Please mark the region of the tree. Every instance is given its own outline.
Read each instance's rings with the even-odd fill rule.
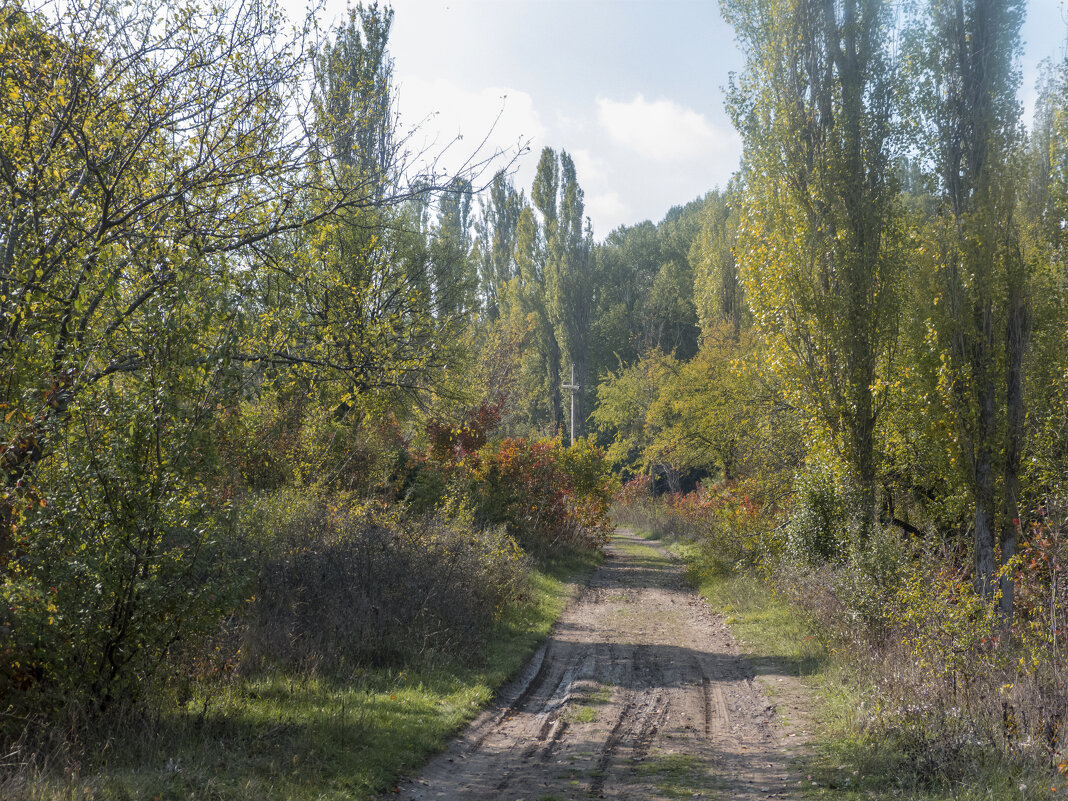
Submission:
[[[512,289],[519,299],[517,306],[523,314],[533,319],[534,334],[540,359],[538,374],[540,395],[548,400],[548,421],[555,433],[563,429],[563,414],[560,365],[561,361],[561,349],[550,316],[547,300],[547,278],[546,273],[547,251],[545,240],[533,209],[526,205],[520,213],[516,228],[515,257],[517,276],[512,283]]]
[[[585,435],[586,408],[584,399],[589,378],[590,332],[597,288],[594,278],[592,251],[592,231],[584,215],[584,194],[579,186],[573,160],[564,150],[559,157],[549,147],[542,152],[531,196],[544,221],[546,250],[545,273],[546,308],[564,359],[574,365],[574,375],[578,388],[574,393],[575,412],[571,434],[575,440]]]
[[[739,200],[740,189],[736,185],[725,192],[710,192],[702,211],[701,229],[691,248],[690,260],[694,265],[695,300],[702,332],[707,334],[717,328],[719,323],[727,322],[731,325],[736,342],[740,338],[745,306],[744,292],[734,252],[737,236],[737,210],[733,207]]]
[[[701,229],[701,211],[708,199],[702,198],[681,206],[672,207],[657,227],[660,250],[660,265],[645,303],[643,327],[645,348],[653,347],[673,352],[678,358],[689,358],[697,354],[699,334],[694,294],[694,265],[690,258],[693,244]]]
[[[878,459],[875,447],[876,425],[884,403],[876,381],[891,356],[895,333],[894,281],[899,267],[896,183],[891,167],[894,143],[894,69],[889,51],[893,39],[888,5],[880,0],[843,0],[839,4],[812,0],[726,0],[725,15],[734,26],[747,57],[746,73],[731,82],[728,106],[743,139],[745,196],[739,231],[739,260],[746,295],[777,367],[798,381],[800,401],[811,408],[852,470],[858,493],[858,536],[863,543],[875,520]]]
[[[224,594],[218,535],[230,522],[211,437],[228,409],[286,371],[307,386],[340,386],[328,396],[339,411],[369,388],[420,388],[451,348],[432,348],[441,329],[430,308],[434,295],[416,199],[434,190],[435,178],[400,184],[402,143],[396,139],[389,103],[388,12],[359,8],[319,56],[306,42],[307,29],[284,39],[280,14],[259,0],[230,6],[89,0],[32,12],[14,4],[0,8],[0,357],[0,623],[39,681],[74,682],[87,675],[94,702],[104,706],[127,677],[131,687],[160,667],[167,649]],[[55,584],[64,612],[43,615],[55,601],[38,590]]]
[[[1026,194],[1021,205],[1021,239],[1025,260],[1032,265],[1032,290],[1030,294],[1033,323],[1025,368],[1027,379],[1028,456],[1025,462],[1029,488],[1028,506],[1040,506],[1050,497],[1063,497],[1068,490],[1068,479],[1063,466],[1068,463],[1068,328],[1065,324],[1065,310],[1068,306],[1068,141],[1068,59],[1058,64],[1047,64],[1039,81],[1034,119],[1027,149],[1028,182]]]
[[[918,35],[924,73],[914,82],[924,122],[925,145],[935,173],[942,201],[934,231],[941,291],[935,323],[948,370],[944,378],[957,422],[957,440],[974,501],[975,586],[985,596],[992,597],[996,589],[995,531],[1000,530],[1001,563],[1005,563],[1015,554],[1019,516],[1020,471],[1024,445],[1024,362],[1030,326],[1027,266],[1021,252],[1016,215],[1018,176],[1013,157],[1020,140],[1017,76],[1012,66],[1024,9],[1023,3],[1001,0],[971,0],[964,2],[931,1],[928,6],[929,20]],[[1001,580],[1002,610],[1011,616],[1013,597],[1011,575]]]
[[[620,365],[617,371],[608,374],[597,387],[598,402],[590,417],[598,431],[612,439],[606,456],[626,473],[634,472],[662,473],[673,491],[679,490],[679,465],[673,461],[673,455],[656,446],[656,439],[662,435],[664,426],[671,424],[664,414],[653,414],[666,385],[678,368],[678,362],[673,356],[654,350],[629,365]]]
[[[361,119],[341,120],[338,103],[321,99],[314,105],[328,111],[329,147],[312,135],[303,79],[312,56],[300,37],[282,40],[279,15],[260,2],[209,7],[152,3],[130,7],[92,0],[85,5],[61,5],[45,16],[6,5],[0,49],[5,127],[0,156],[0,197],[3,201],[3,257],[0,266],[0,351],[7,378],[0,399],[9,413],[3,431],[3,480],[6,494],[26,484],[78,394],[110,377],[145,370],[154,356],[143,336],[163,294],[194,295],[190,287],[205,281],[233,290],[217,309],[201,352],[188,355],[193,362],[207,360],[220,342],[233,341],[243,306],[233,300],[247,286],[270,283],[254,264],[276,256],[279,237],[347,212],[398,205],[418,192],[386,182],[383,164],[396,163],[399,145],[381,134],[360,134]],[[301,358],[286,348],[231,357],[292,361]],[[8,500],[0,529],[0,552],[9,546],[13,522]],[[350,171],[337,168],[349,158],[366,163]],[[323,96],[339,96],[329,85]]]
[[[655,225],[650,220],[630,227],[621,227],[611,232],[604,241],[595,246],[593,254],[601,286],[598,295],[598,305],[592,323],[592,337],[591,372],[598,376],[603,376],[616,368],[619,362],[631,364],[651,345],[645,330],[647,316],[644,305],[661,264],[659,236]]]
[[[482,290],[485,313],[490,320],[497,319],[507,283],[516,275],[514,249],[520,212],[526,204],[523,194],[515,190],[504,171],[500,171],[494,177],[489,189],[489,197],[480,199],[480,215],[474,224],[477,238],[476,242],[479,264],[479,276]]]
[[[735,340],[730,326],[721,325],[717,328],[707,331],[700,350],[692,359],[679,363],[663,386],[649,413],[649,418],[660,422],[653,440],[653,450],[684,472],[712,472],[718,469],[725,481],[737,479],[742,471],[755,436],[761,402],[747,378],[738,365],[746,357],[749,343]]]
[[[476,292],[477,279],[471,245],[472,216],[471,211],[473,193],[470,181],[462,178],[456,180],[449,190],[440,196],[437,225],[430,233],[430,253],[434,298],[434,311],[440,323],[448,321],[459,326],[478,312]]]
[[[319,129],[316,140],[322,149],[320,164],[335,173],[342,167],[352,171],[345,183],[352,183],[353,176],[374,186],[379,198],[396,177],[395,126],[392,117],[391,91],[393,64],[387,49],[393,14],[392,8],[381,9],[375,4],[350,8],[348,20],[335,31],[333,41],[325,42],[313,61],[318,91],[312,100]]]

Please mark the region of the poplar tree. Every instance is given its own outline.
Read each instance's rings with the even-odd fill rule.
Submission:
[[[545,383],[541,388],[549,402],[549,421],[556,432],[563,429],[563,410],[560,366],[561,360],[561,350],[549,314],[546,299],[546,254],[545,239],[532,208],[526,205],[519,214],[516,230],[515,259],[518,276],[515,283],[519,295],[521,307],[532,321],[541,362],[541,372]]]
[[[1022,256],[1016,214],[1019,177],[1013,156],[1021,140],[1017,91],[1019,78],[1013,63],[1025,6],[1018,0],[930,0],[927,21],[919,33],[921,73],[914,82],[924,125],[922,141],[936,174],[941,200],[935,226],[935,246],[941,292],[934,320],[946,367],[943,378],[957,423],[957,447],[974,502],[973,531],[976,587],[984,596],[994,596],[998,585],[997,534],[1000,530],[1000,565],[1004,565],[1015,553],[1019,521],[1020,472],[1024,445],[1024,361],[1030,326],[1027,265]],[[1012,578],[1005,574],[1000,581],[1002,611],[1009,616],[1013,605]]]
[[[480,214],[474,223],[476,237],[477,261],[484,311],[488,319],[494,320],[501,316],[507,285],[516,275],[515,255],[516,233],[520,213],[527,202],[521,192],[517,192],[504,171],[495,174],[487,196],[480,199]]]
[[[690,259],[694,266],[694,295],[702,334],[707,335],[722,322],[730,324],[735,342],[740,339],[745,305],[744,293],[734,252],[737,236],[737,209],[738,187],[730,187],[724,192],[715,191],[708,195],[701,212],[701,229],[691,246]]]
[[[799,387],[798,403],[808,406],[851,471],[858,491],[858,536],[863,542],[874,523],[879,466],[874,437],[884,402],[876,381],[889,358],[895,335],[894,281],[898,265],[895,243],[898,212],[891,160],[895,138],[893,105],[894,69],[890,51],[894,36],[888,4],[882,0],[724,0],[724,14],[734,26],[747,59],[745,73],[731,79],[728,106],[743,139],[745,195],[739,228],[739,262],[746,294],[760,332],[769,345],[772,364]]]
[[[584,436],[586,427],[585,394],[589,376],[590,330],[596,295],[592,254],[592,231],[584,215],[584,194],[578,183],[574,162],[565,150],[558,156],[551,148],[545,148],[542,153],[532,193],[533,201],[544,218],[546,251],[545,272],[546,308],[564,361],[560,372],[569,376],[568,366],[574,365],[576,381],[574,431],[575,438]]]

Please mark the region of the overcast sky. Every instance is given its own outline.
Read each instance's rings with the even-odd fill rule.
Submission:
[[[741,146],[724,109],[724,90],[729,73],[744,66],[731,29],[720,17],[717,0],[392,0],[395,15],[390,42],[403,129],[422,123],[414,142],[438,150],[461,134],[464,139],[451,147],[443,165],[449,167],[469,152],[491,131],[489,147],[511,148],[529,140],[530,152],[518,162],[515,182],[528,191],[540,150],[545,146],[566,150],[573,156],[597,240],[619,225],[661,219],[669,209],[725,184],[738,164]],[[1023,100],[1030,116],[1039,61],[1065,55],[1065,0],[1030,0],[1023,32]],[[326,20],[343,15],[346,0],[327,0]]]

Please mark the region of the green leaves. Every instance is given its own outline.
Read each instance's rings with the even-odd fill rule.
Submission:
[[[854,0],[841,4],[770,0],[725,2],[726,17],[734,24],[747,55],[746,73],[731,85],[729,107],[745,144],[745,195],[738,234],[738,259],[746,296],[771,354],[771,361],[801,406],[808,406],[853,469],[866,495],[865,531],[871,526],[878,468],[873,436],[883,400],[874,389],[879,371],[887,369],[895,340],[897,323],[896,276],[899,270],[896,183],[889,169],[895,154],[893,106],[894,70],[888,45],[892,40],[888,7],[877,0]]]

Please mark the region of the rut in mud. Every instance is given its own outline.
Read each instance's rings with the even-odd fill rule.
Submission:
[[[773,662],[761,659],[759,679],[726,626],[685,583],[681,566],[662,550],[623,530],[608,547],[608,556],[559,621],[552,634],[516,682],[443,753],[434,758],[419,777],[400,786],[402,799],[521,799],[525,801],[590,798],[641,799],[692,797],[749,798],[790,798],[799,780],[789,770],[790,751],[805,738],[802,693],[796,679],[781,674]],[[771,686],[780,715],[765,691]]]

